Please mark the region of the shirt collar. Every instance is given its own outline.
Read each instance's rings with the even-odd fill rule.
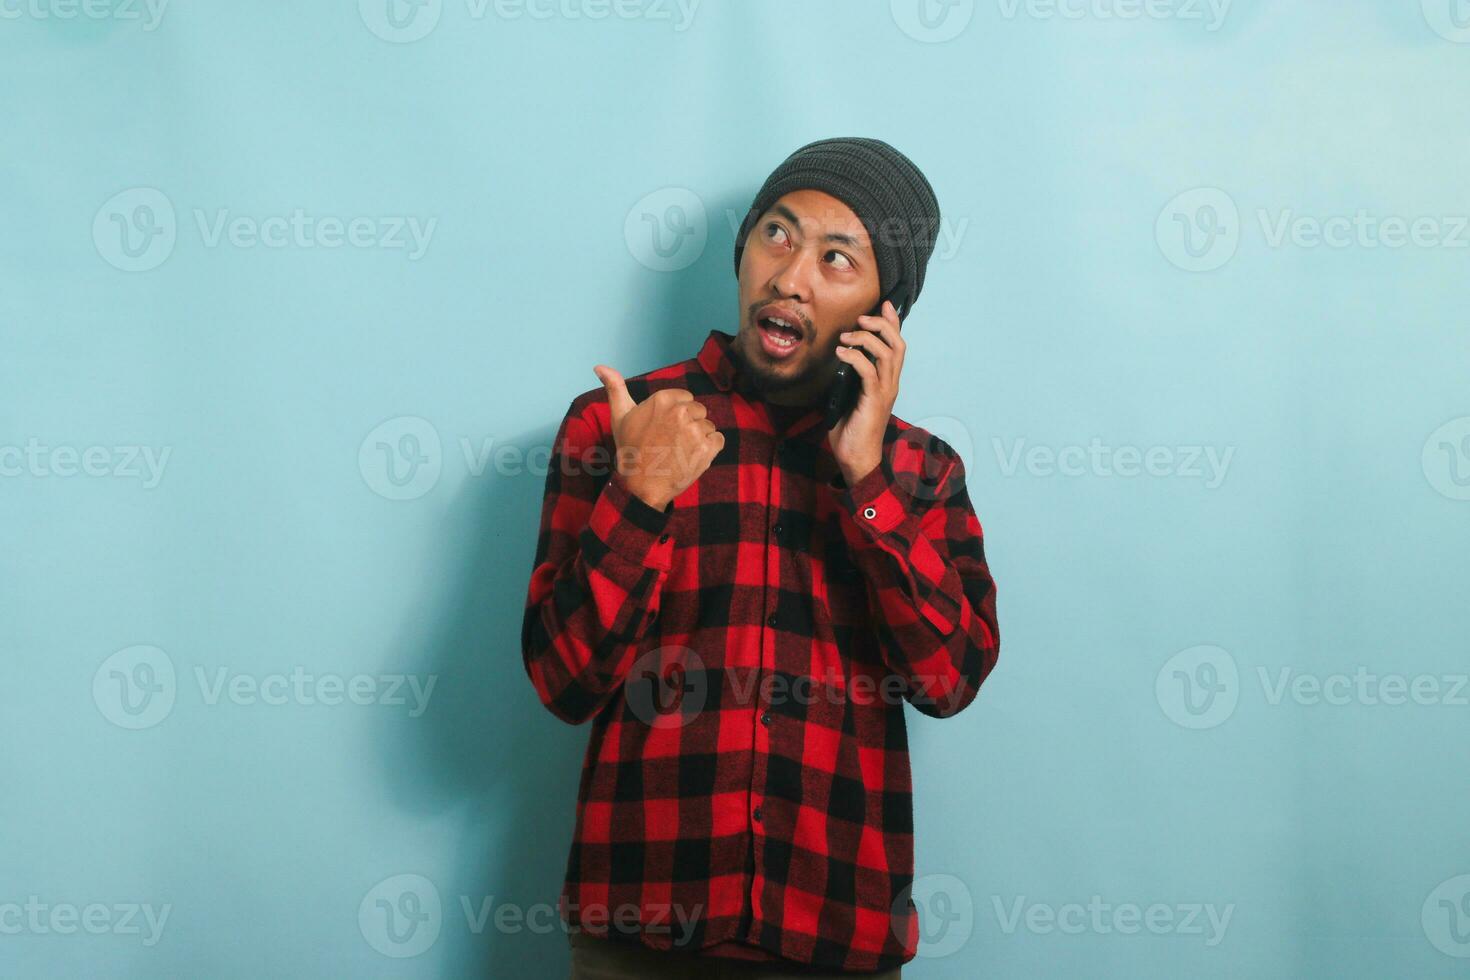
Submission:
[[[738,365],[729,353],[729,346],[734,339],[733,335],[712,328],[697,357],[700,366],[711,378],[717,389],[724,391],[730,391],[734,384],[738,371]]]

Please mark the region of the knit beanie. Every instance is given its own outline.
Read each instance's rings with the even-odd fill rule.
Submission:
[[[869,138],[831,138],[810,143],[793,152],[770,175],[760,189],[735,239],[734,262],[737,278],[746,238],[762,215],[783,195],[799,189],[816,189],[836,197],[852,209],[865,226],[878,263],[881,297],[901,278],[908,284],[908,303],[897,312],[904,317],[919,295],[940,224],[938,202],[928,180],[912,161],[886,142]]]

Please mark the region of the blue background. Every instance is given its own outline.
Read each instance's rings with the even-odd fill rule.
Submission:
[[[952,720],[911,715],[921,907],[950,903],[906,977],[1444,977],[1464,975],[1470,940],[1466,690],[1470,451],[1465,280],[1470,37],[1444,2],[1233,2],[1218,20],[1205,3],[1074,0],[1073,5],[885,2],[703,0],[688,21],[674,3],[477,8],[475,1],[330,3],[169,4],[156,21],[141,4],[6,0],[0,24],[0,506],[5,534],[0,554],[0,972],[8,976],[564,976],[562,931],[480,925],[464,912],[554,903],[564,868],[585,729],[563,725],[541,707],[521,667],[518,634],[543,486],[534,461],[599,361],[633,374],[691,356],[711,328],[735,328],[732,226],[769,170],[798,145],[835,134],[883,137],[917,161],[938,191],[945,231],[912,319],[898,415],[931,426],[962,451],[998,589],[1002,656],[975,705]],[[160,935],[129,931],[118,908],[170,908]],[[1419,701],[1381,697],[1360,670],[1421,685]],[[1422,220],[1420,241],[1388,248],[1389,219]],[[51,926],[96,902],[100,934]],[[1322,243],[1311,226],[1362,214],[1354,231]],[[1173,924],[1121,932],[1130,903]],[[1186,915],[1191,904],[1231,914],[1223,933]],[[312,233],[259,244],[299,211]],[[435,685],[422,712],[392,674]],[[386,909],[421,915],[409,939],[387,927]],[[320,703],[361,675],[367,702]],[[432,228],[419,255],[394,222]],[[307,693],[261,698],[294,673]],[[358,244],[325,245],[336,232],[357,218]],[[1132,477],[1122,446],[1156,459]],[[1204,450],[1229,463],[1211,480]]]

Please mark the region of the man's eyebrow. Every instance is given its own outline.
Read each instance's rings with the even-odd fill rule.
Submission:
[[[868,249],[867,244],[852,236],[846,234],[834,232],[829,232],[823,236],[826,241],[834,242],[858,249]],[[799,229],[801,225],[800,219],[784,205],[776,204],[771,210],[780,215]]]

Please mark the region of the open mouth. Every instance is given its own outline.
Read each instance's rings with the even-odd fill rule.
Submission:
[[[791,315],[773,307],[765,307],[757,315],[756,323],[761,337],[762,348],[769,356],[779,359],[790,355],[801,345],[804,335],[798,321]]]

